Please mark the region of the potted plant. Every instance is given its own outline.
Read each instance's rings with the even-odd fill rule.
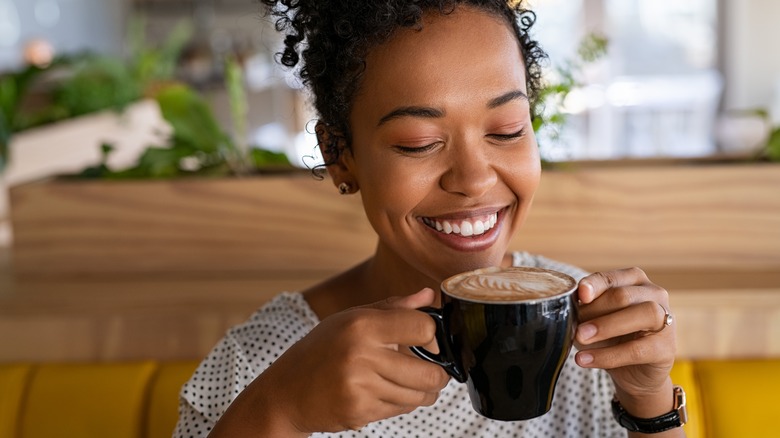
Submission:
[[[129,151],[115,157],[119,164],[129,162],[128,154],[136,153],[142,144],[155,140],[165,125],[148,93],[155,85],[172,79],[178,54],[191,33],[189,25],[184,21],[174,28],[159,48],[151,48],[138,36],[132,36],[130,55],[126,58],[88,53],[77,53],[57,57],[47,65],[31,65],[19,71],[0,75],[0,172],[5,167],[7,183],[12,184],[37,179],[44,175],[76,171],[99,157],[99,144],[104,141],[110,141]],[[142,35],[137,24],[131,27],[132,35]],[[53,156],[57,158],[44,160],[37,157]]]

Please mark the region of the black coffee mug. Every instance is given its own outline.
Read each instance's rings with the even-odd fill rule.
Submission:
[[[421,347],[411,347],[412,351],[420,357],[440,365],[459,382],[466,383],[473,407],[479,414],[492,419],[510,421],[531,419],[547,413],[551,409],[557,379],[571,349],[577,322],[576,281],[566,274],[537,268],[488,268],[458,275],[463,276],[500,272],[511,277],[513,271],[533,272],[558,276],[565,279],[568,288],[556,292],[553,296],[517,299],[492,299],[456,296],[445,287],[450,278],[441,284],[442,308],[420,308],[434,319],[437,325],[436,338],[440,351],[437,355]]]

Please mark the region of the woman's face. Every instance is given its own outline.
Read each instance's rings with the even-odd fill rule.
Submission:
[[[499,18],[471,8],[460,7],[450,15],[425,14],[422,30],[406,29],[400,31],[388,42],[372,50],[366,58],[366,69],[350,118],[352,149],[342,154],[342,165],[335,169],[334,180],[355,182],[361,191],[366,214],[380,238],[376,261],[391,264],[414,275],[415,271],[437,282],[455,273],[486,266],[501,264],[511,238],[524,220],[539,182],[540,163],[526,95],[525,71],[518,43],[508,25]]]

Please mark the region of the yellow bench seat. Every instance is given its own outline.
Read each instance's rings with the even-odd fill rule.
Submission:
[[[56,364],[0,364],[0,438],[76,437],[81,438],[170,438],[177,419],[179,389],[195,370],[197,362],[165,362],[145,361],[128,363]],[[774,421],[780,411],[780,379],[775,378],[780,371],[780,359],[758,359],[754,360],[678,360],[672,372],[672,380],[685,388],[688,395],[689,424],[685,427],[688,438],[779,437]]]

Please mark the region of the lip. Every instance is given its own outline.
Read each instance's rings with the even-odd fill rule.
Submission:
[[[476,252],[485,250],[492,246],[499,237],[503,223],[508,207],[499,208],[493,207],[459,212],[432,217],[427,217],[424,219],[454,221],[468,219],[480,216],[485,216],[493,214],[497,215],[496,225],[479,235],[474,235],[467,237],[455,233],[447,234],[441,232],[432,227],[425,222],[423,217],[418,217],[418,222],[435,238],[447,246],[455,250],[463,252]]]

